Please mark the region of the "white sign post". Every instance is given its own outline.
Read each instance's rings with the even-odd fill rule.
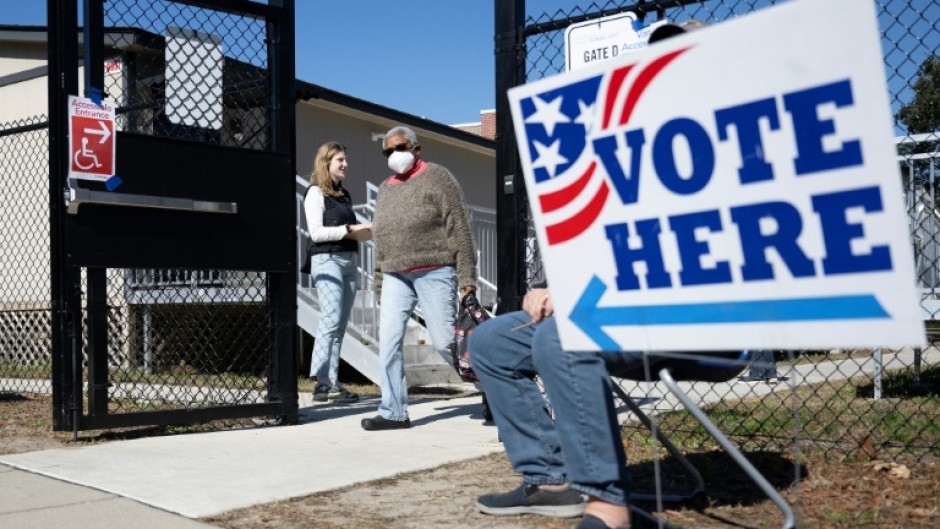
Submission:
[[[633,12],[625,12],[594,20],[570,25],[565,29],[566,67],[568,71],[596,64],[600,62],[616,58],[647,47],[650,34],[657,27],[666,23],[664,19],[647,26],[643,24]]]
[[[115,174],[114,166],[116,147],[114,123],[115,119],[115,110],[113,104],[104,100],[99,105],[90,99],[74,96],[69,96],[68,104],[69,120],[70,155],[69,178],[105,181]]]
[[[513,89],[509,96],[527,189],[563,345],[567,350],[654,350],[791,349],[916,344],[924,341],[907,219],[894,147],[876,15],[872,3],[853,0],[797,0],[657,43],[644,50]]]

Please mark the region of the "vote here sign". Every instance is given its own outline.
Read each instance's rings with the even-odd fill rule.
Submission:
[[[800,348],[917,344],[925,338],[915,287],[912,249],[893,140],[874,5],[856,0],[798,0],[668,39],[630,55],[511,89],[509,97],[528,193],[564,348],[571,350],[702,350],[746,348]]]

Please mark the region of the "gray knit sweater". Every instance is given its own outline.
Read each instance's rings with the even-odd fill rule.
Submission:
[[[406,181],[392,185],[387,180],[380,185],[373,220],[373,231],[376,248],[375,290],[381,296],[382,273],[433,265],[456,265],[459,287],[477,284],[476,252],[463,193],[456,179],[446,168],[430,162],[425,170]]]

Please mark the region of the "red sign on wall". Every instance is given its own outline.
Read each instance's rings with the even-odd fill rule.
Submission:
[[[98,104],[90,99],[70,96],[69,101],[70,170],[68,175],[72,178],[105,181],[115,174],[114,161],[115,157],[114,106],[105,100]]]

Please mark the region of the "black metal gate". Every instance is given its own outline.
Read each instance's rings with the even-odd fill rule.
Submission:
[[[237,0],[48,0],[52,317],[53,417],[55,430],[78,430],[150,424],[175,424],[257,416],[278,416],[292,421],[297,414],[294,179],[294,1],[272,0],[267,4]],[[83,96],[93,104],[114,106],[114,174],[89,175],[75,169],[100,165],[84,139],[79,148],[76,116],[69,114],[69,96]],[[110,136],[95,129],[93,142]]]

